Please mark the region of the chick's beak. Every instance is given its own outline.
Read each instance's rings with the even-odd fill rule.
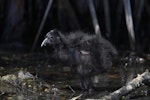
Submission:
[[[45,38],[41,44],[41,47],[46,46],[49,42],[48,38]]]

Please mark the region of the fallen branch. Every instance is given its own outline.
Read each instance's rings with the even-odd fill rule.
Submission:
[[[140,87],[141,86],[143,86],[145,82],[150,82],[150,73],[147,69],[145,72],[140,75],[139,75],[130,82],[126,84],[126,85],[121,88],[117,90],[112,93],[110,93],[110,94],[99,99],[97,100],[117,100],[121,98],[122,96],[126,96],[127,95],[134,90]]]

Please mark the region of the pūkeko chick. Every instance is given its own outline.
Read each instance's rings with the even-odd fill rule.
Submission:
[[[79,75],[80,79],[80,84],[82,89],[84,90],[88,90],[93,89],[93,84],[92,79],[91,79],[94,73],[100,73],[106,71],[112,66],[112,62],[113,58],[117,55],[117,52],[113,45],[110,42],[103,38],[98,38],[97,35],[93,34],[93,35],[79,31],[75,32],[72,32],[65,34],[62,33],[56,29],[53,29],[47,33],[41,45],[41,47],[46,46],[51,46],[53,47],[53,51],[52,58],[57,59],[58,63],[60,62],[64,62],[70,66],[75,66]],[[71,68],[74,70],[74,67]]]

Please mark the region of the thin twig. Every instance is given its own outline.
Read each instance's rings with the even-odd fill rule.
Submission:
[[[137,5],[135,9],[136,10],[135,13],[136,11],[135,16],[135,32],[139,31],[138,30],[141,18],[144,7],[144,0],[140,0],[138,1],[134,1],[138,4]]]
[[[100,38],[102,37],[101,34],[100,27],[98,23],[98,21],[95,10],[93,2],[93,0],[88,0],[88,3],[90,11],[92,18],[93,23],[95,32]]]
[[[36,36],[32,47],[31,52],[33,52],[37,43],[39,37],[43,28],[45,22],[47,18],[49,12],[52,4],[53,2],[53,0],[49,0],[48,4],[46,9],[41,23]]]
[[[123,4],[122,0],[119,0],[118,3],[118,5],[116,7],[116,13],[115,17],[116,15],[115,22],[115,33],[119,33],[121,28],[120,28],[121,26],[121,22],[123,9]],[[119,38],[119,37],[118,36],[118,38]]]
[[[125,13],[126,23],[129,34],[129,39],[131,50],[135,51],[135,37],[134,33],[135,35],[134,29],[133,22],[131,9],[130,0],[123,0],[124,2]]]
[[[106,31],[106,35],[109,39],[111,31],[111,27],[110,14],[109,5],[109,1],[107,0],[103,0],[104,9],[105,19],[105,25]]]
[[[75,93],[75,92],[71,86],[70,85],[68,86],[70,90],[74,93]]]
[[[79,94],[81,95],[74,97],[71,99],[69,100],[76,100],[80,98],[83,94]]]

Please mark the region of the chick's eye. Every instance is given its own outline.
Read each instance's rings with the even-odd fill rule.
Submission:
[[[53,37],[49,37],[52,39],[53,39]]]

